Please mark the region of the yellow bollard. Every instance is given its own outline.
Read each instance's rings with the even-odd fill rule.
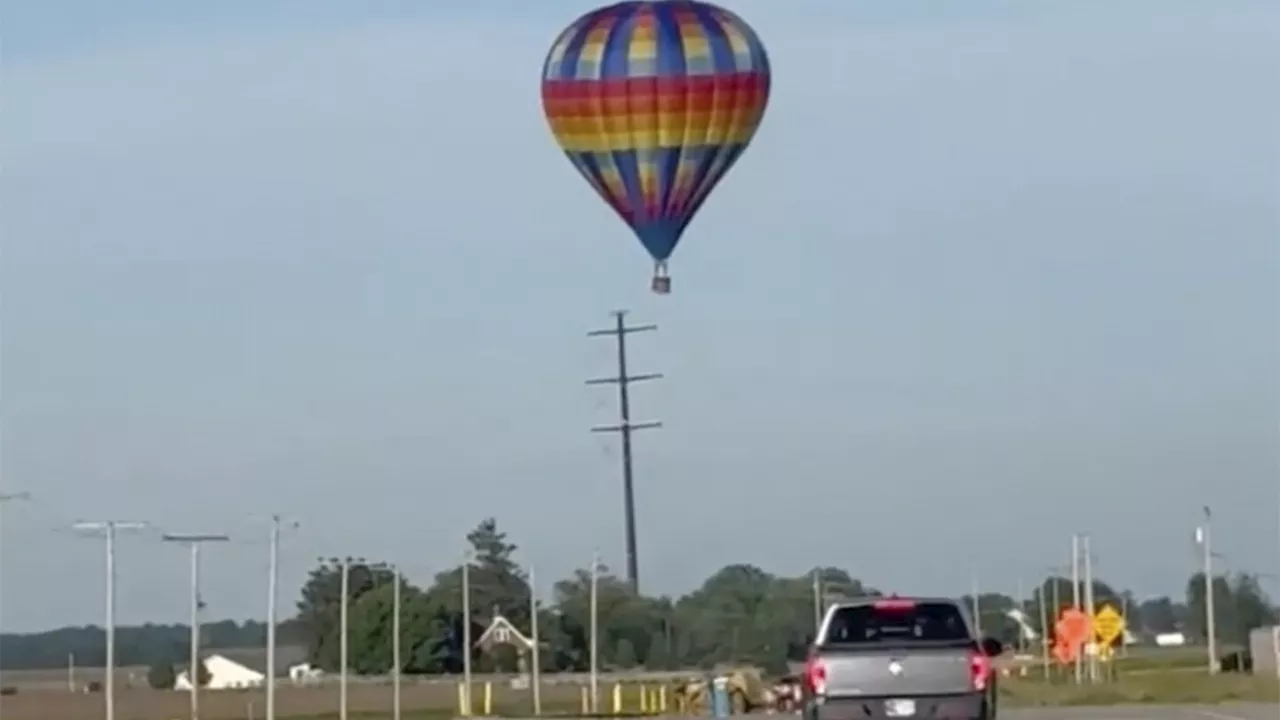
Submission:
[[[667,687],[664,685],[660,685],[658,691],[658,713],[667,713]]]
[[[623,702],[622,685],[620,683],[613,685],[612,700],[612,710],[615,715],[620,715],[622,711]]]
[[[581,714],[585,716],[591,714],[589,698],[589,689],[585,686],[580,687],[580,696]]]
[[[483,708],[485,716],[492,716],[492,682],[486,681],[484,685],[483,700]]]
[[[647,688],[642,685],[638,686],[639,708],[639,712],[642,714],[648,714],[647,692]]]
[[[458,714],[463,717],[470,716],[466,705],[465,690],[465,685],[460,682],[457,685],[457,702]]]

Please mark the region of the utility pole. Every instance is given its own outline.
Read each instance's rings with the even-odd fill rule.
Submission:
[[[1075,611],[1081,612],[1080,573],[1081,568],[1080,547],[1080,535],[1072,534],[1072,557],[1071,561],[1072,573],[1072,606]],[[1080,652],[1084,651],[1083,646],[1076,655],[1074,667],[1074,677],[1077,685],[1082,684],[1083,672],[1082,658]]]
[[[1082,539],[1082,547],[1084,570],[1084,590],[1085,612],[1090,619],[1090,626],[1092,631],[1092,619],[1096,616],[1091,545],[1091,539],[1089,535],[1084,535]],[[1085,648],[1092,646],[1093,650],[1089,657],[1089,678],[1091,683],[1097,683],[1099,679],[1098,655],[1100,648],[1096,634],[1091,631],[1091,637]]]
[[[84,521],[75,523],[72,527],[76,531],[101,535],[105,542],[105,579],[106,649],[104,687],[105,720],[114,720],[115,650],[115,632],[116,628],[115,609],[116,553],[115,544],[117,533],[123,531],[140,531],[149,527],[148,523],[132,521],[107,520],[109,521]]]
[[[590,579],[589,604],[589,645],[590,711],[593,714],[599,713],[598,631],[598,585],[600,566],[600,559],[598,553],[593,555],[592,560]]]
[[[188,678],[190,685],[190,704],[191,720],[199,720],[199,702],[200,670],[202,663],[199,656],[200,642],[200,612],[202,604],[200,597],[200,549],[203,544],[209,542],[229,542],[229,536],[222,534],[197,534],[193,533],[177,534],[166,533],[162,537],[162,541],[186,544],[190,550],[190,614],[190,655],[188,671]]]
[[[613,328],[588,332],[588,337],[611,336],[616,337],[617,359],[617,376],[588,380],[587,385],[614,384],[618,385],[620,419],[618,424],[593,427],[592,432],[620,433],[622,441],[622,451],[627,567],[627,577],[633,593],[639,593],[636,519],[635,513],[632,440],[632,431],[661,428],[661,422],[646,422],[634,423],[631,419],[629,388],[631,383],[660,379],[662,375],[656,373],[629,375],[627,364],[626,335],[633,333],[658,330],[656,324],[627,326],[625,322],[626,310],[614,311],[615,324]]]
[[[266,676],[266,720],[275,720],[275,710],[277,670],[276,663],[277,633],[279,556],[282,516],[275,514],[270,517],[269,561],[267,599]],[[298,529],[298,522],[291,523],[291,529]]]
[[[1208,671],[1210,675],[1216,674],[1219,668],[1217,656],[1216,641],[1216,621],[1212,554],[1210,527],[1211,521],[1211,508],[1206,504],[1203,508],[1203,524],[1197,531],[1197,540],[1203,552],[1203,565],[1205,604],[1205,618]]]

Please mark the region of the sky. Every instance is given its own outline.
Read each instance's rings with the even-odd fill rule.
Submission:
[[[180,621],[187,616],[187,554],[158,540],[159,531],[229,532],[233,541],[205,552],[202,589],[211,616],[263,617],[270,513],[298,522],[282,539],[282,608],[318,557],[345,554],[396,561],[419,581],[458,562],[467,529],[493,515],[537,571],[540,592],[600,551],[610,566],[624,568],[621,486],[617,440],[587,431],[614,418],[614,396],[582,381],[612,372],[611,344],[585,336],[619,307],[660,330],[632,337],[632,369],[666,376],[634,390],[636,417],[665,423],[636,440],[641,579],[645,591],[679,593],[730,561],[795,575],[828,563],[896,592],[1013,591],[1068,561],[1072,532],[1091,535],[1099,577],[1142,594],[1178,593],[1197,562],[1191,538],[1203,504],[1211,505],[1220,568],[1280,574],[1280,103],[1280,3],[1131,0],[918,2],[728,0],[769,46],[775,78],[770,107],[755,142],[695,220],[671,263],[672,295],[650,294],[648,256],[557,150],[541,115],[537,72],[552,38],[590,5],[575,1],[404,2],[52,0],[6,6],[0,171],[0,484],[33,497],[3,509],[3,628],[11,632],[102,621],[103,544],[68,529],[76,519],[146,520],[154,527],[118,541],[118,621]]]

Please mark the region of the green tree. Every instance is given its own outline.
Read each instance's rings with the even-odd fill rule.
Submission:
[[[338,670],[340,657],[339,631],[343,560],[332,559],[322,563],[311,571],[301,591],[302,596],[298,604],[298,623],[307,646],[310,662],[328,671]],[[386,568],[362,563],[348,563],[348,601],[352,607],[365,594],[377,587],[391,584],[393,573]]]
[[[196,663],[194,676],[190,671],[189,665],[184,669],[189,679],[194,677],[196,684],[200,687],[206,687],[212,679],[212,675],[203,659]]]
[[[177,679],[177,674],[172,664],[167,662],[156,662],[151,665],[148,670],[147,680],[150,687],[157,690],[170,690],[174,689]]]
[[[616,644],[613,654],[613,664],[616,668],[627,670],[635,668],[637,664],[636,652],[630,640],[623,636]]]

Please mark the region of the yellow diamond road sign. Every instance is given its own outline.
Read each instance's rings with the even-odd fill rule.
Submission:
[[[1104,605],[1094,616],[1092,625],[1098,641],[1105,645],[1111,645],[1122,635],[1125,625],[1124,619],[1111,605]]]

